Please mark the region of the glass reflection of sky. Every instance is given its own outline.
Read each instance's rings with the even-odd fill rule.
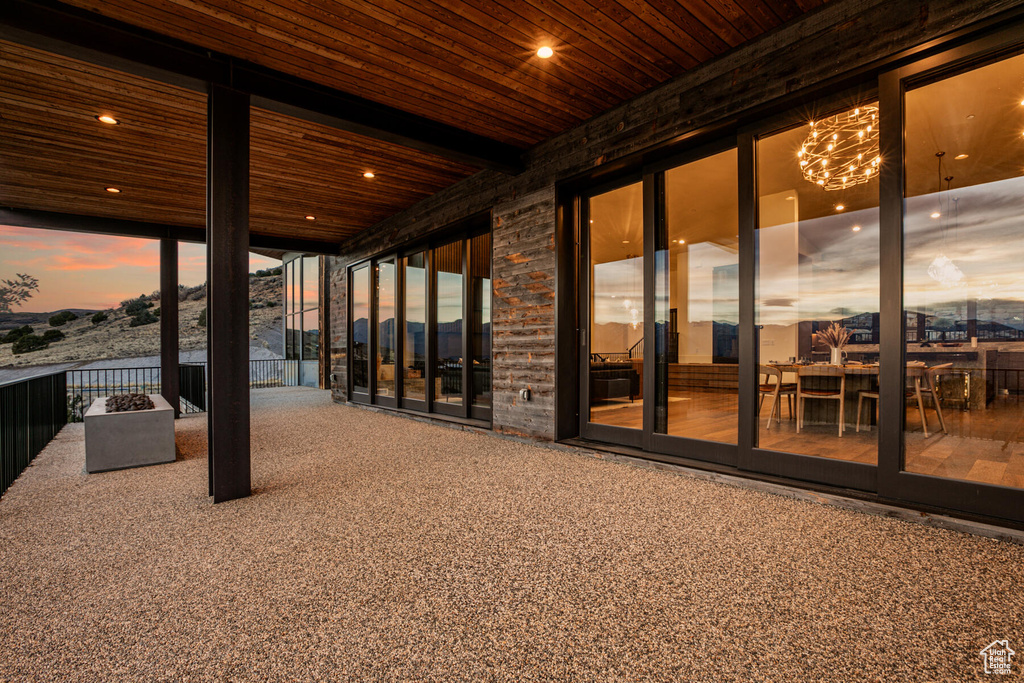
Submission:
[[[829,320],[870,312],[877,312],[879,308],[879,220],[877,207],[837,214],[798,222],[801,252],[799,267],[784,273],[774,272],[769,268],[761,267],[758,274],[759,291],[772,292],[771,297],[758,299],[758,324],[788,325],[803,320]],[[788,226],[771,226],[758,229],[758,239],[770,239],[773,229]],[[859,231],[853,232],[853,226],[861,226]]]
[[[1000,181],[910,198],[906,199],[905,236],[905,308],[911,311],[936,313],[956,319],[966,318],[966,300],[978,300],[978,319],[995,321],[1019,329],[1024,329],[1024,238],[1024,178],[1019,177]],[[928,269],[934,260],[944,254],[964,274],[961,283],[947,285],[929,276]],[[940,218],[930,217],[937,212]]]
[[[593,324],[624,323],[633,323],[633,318],[629,309],[636,309],[639,315],[638,322],[643,323],[643,257],[637,257],[598,264],[593,265]],[[624,303],[628,300],[630,304],[628,308]]]

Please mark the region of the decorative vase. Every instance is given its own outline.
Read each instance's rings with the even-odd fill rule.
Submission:
[[[835,347],[831,347],[831,352],[830,365],[841,365],[842,348]]]

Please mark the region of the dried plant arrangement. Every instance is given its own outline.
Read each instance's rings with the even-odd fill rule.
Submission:
[[[850,333],[848,329],[833,321],[828,327],[818,332],[818,338],[833,348],[842,350],[849,342],[850,338]]]

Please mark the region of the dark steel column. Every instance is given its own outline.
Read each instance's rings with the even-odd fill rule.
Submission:
[[[162,239],[160,245],[160,290],[161,294],[160,309],[161,349],[161,394],[174,409],[175,418],[180,417],[179,374],[179,335],[178,284],[178,244],[176,240]]]
[[[209,345],[208,352],[210,443],[214,503],[247,496],[251,493],[248,337],[249,145],[249,95],[223,86],[211,85],[208,104],[207,236],[208,250],[208,315]]]

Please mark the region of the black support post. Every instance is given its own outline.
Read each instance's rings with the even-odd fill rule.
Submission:
[[[249,124],[249,98],[247,94],[219,85],[211,85],[208,104],[207,230],[208,234],[208,352],[211,488],[215,503],[247,496],[251,493],[250,449],[250,418],[248,364]]]
[[[171,239],[162,239],[160,245],[160,290],[161,294],[160,309],[161,353],[161,394],[174,409],[175,418],[180,417],[179,366],[179,335],[178,286],[178,242]]]

